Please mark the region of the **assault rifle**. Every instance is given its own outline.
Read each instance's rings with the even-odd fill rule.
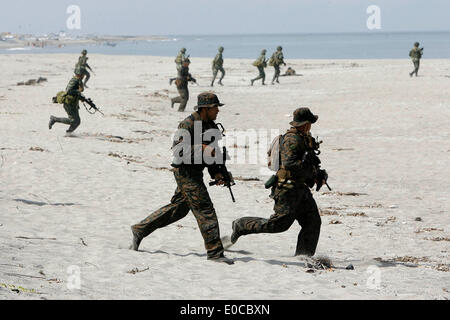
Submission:
[[[302,163],[303,163],[312,167],[314,179],[313,181],[306,181],[306,183],[311,189],[314,185],[314,181],[316,184],[316,191],[319,191],[324,183],[331,192],[332,190],[327,182],[328,176],[326,170],[321,169],[320,166],[321,162],[317,155],[321,153],[318,149],[321,142],[319,142],[313,139],[315,144],[314,146],[314,150],[310,151],[306,151],[302,158]]]
[[[87,98],[82,95],[80,95],[80,99],[88,112],[88,113],[93,114],[94,114],[97,112],[101,113],[104,117],[104,114],[95,104],[91,99],[92,98]],[[86,106],[85,103],[86,103],[90,106],[89,110]],[[93,109],[95,110],[92,112],[89,111]]]
[[[232,191],[231,186],[235,185],[234,179],[233,178],[231,172],[228,171],[225,164],[227,159],[227,152],[226,147],[223,147],[223,163],[218,165],[219,172],[223,177],[222,181],[224,181],[224,186],[225,186],[229,189],[231,197],[233,202],[235,202],[235,199]],[[212,181],[208,184],[211,186],[218,185],[219,181],[215,180],[216,181]]]

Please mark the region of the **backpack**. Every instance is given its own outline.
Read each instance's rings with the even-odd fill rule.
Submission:
[[[282,135],[278,135],[278,136],[274,138],[269,149],[267,153],[268,155],[268,168],[273,171],[277,172],[279,170],[281,162],[280,145],[282,137]]]
[[[61,91],[57,93],[56,98],[55,100],[54,98],[54,102],[60,104],[64,104],[66,100],[67,92],[65,91]]]
[[[269,66],[274,66],[276,61],[275,54],[275,52],[271,57],[268,63]]]

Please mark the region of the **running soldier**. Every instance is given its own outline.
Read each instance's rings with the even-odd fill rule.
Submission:
[[[233,264],[233,260],[224,257],[224,249],[220,238],[218,221],[214,207],[203,180],[203,171],[206,166],[211,177],[218,184],[224,184],[223,178],[216,161],[208,161],[213,159],[222,159],[221,154],[216,158],[216,148],[211,146],[209,142],[205,142],[205,132],[219,130],[215,122],[219,110],[219,106],[223,106],[216,95],[211,93],[203,93],[198,96],[198,105],[193,109],[196,111],[179,124],[177,133],[173,143],[174,160],[172,165],[177,187],[170,203],[154,212],[141,222],[132,226],[133,241],[130,249],[137,251],[142,240],[156,230],[171,224],[183,218],[192,210],[196,219],[205,244],[208,260]]]

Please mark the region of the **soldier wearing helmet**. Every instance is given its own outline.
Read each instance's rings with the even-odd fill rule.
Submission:
[[[221,77],[218,82],[219,85],[223,85],[222,81],[225,75],[225,71],[223,67],[223,58],[222,54],[224,50],[222,46],[218,48],[218,52],[213,61],[212,62],[213,80],[212,78],[211,87],[215,86],[214,85],[214,82],[217,76],[219,70],[221,73]]]
[[[83,81],[84,74],[79,66],[74,71],[75,75],[69,82],[66,88],[66,95],[63,106],[69,118],[61,118],[53,116],[50,116],[49,129],[51,129],[55,123],[62,123],[70,126],[66,131],[68,133],[72,133],[79,126],[81,122],[79,114],[79,100],[84,90]]]
[[[262,85],[265,85],[264,80],[265,82],[265,75],[264,68],[267,67],[267,62],[265,56],[266,52],[266,48],[261,51],[261,54],[258,59],[254,61],[252,65],[258,68],[259,73],[258,77],[255,78],[251,80],[251,84],[253,87],[253,83],[257,80],[262,79]]]
[[[269,65],[273,66],[275,70],[274,75],[272,81],[272,85],[274,85],[275,80],[278,84],[279,83],[280,69],[280,65],[287,65],[284,61],[284,59],[281,46],[278,46],[276,52],[274,52],[269,61]]]
[[[87,54],[87,50],[85,49],[80,53],[82,54],[79,58],[78,62],[75,67],[75,70],[79,69],[81,72],[85,77],[84,83],[84,87],[88,88],[87,85],[86,85],[90,78],[90,73],[86,70],[88,69],[92,71],[93,71],[87,62],[88,59]]]
[[[171,99],[171,107],[173,108],[175,103],[180,103],[178,111],[182,113],[185,109],[189,99],[189,95],[188,82],[190,81],[196,83],[196,79],[189,73],[189,68],[190,62],[189,58],[185,58],[183,62],[177,78],[175,78],[175,81],[179,95],[179,96]]]
[[[415,42],[414,45],[414,46],[410,51],[409,55],[411,58],[414,65],[414,70],[409,74],[411,78],[414,74],[415,74],[417,78],[419,68],[420,66],[420,59],[422,58],[423,52],[423,48],[419,48],[419,42]]]
[[[177,73],[178,78],[180,75],[181,70],[183,66],[184,61],[190,57],[185,55],[186,51],[186,48],[181,48],[179,52],[174,61],[176,65]],[[174,78],[170,78],[169,82],[171,85],[173,81],[177,79],[176,77]]]

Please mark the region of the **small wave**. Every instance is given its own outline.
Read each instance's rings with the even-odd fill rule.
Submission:
[[[176,38],[171,38],[173,39],[151,39],[146,41],[149,42],[170,42],[175,41],[173,42],[180,40]]]
[[[31,48],[27,48],[20,47],[16,48],[11,48],[5,49],[8,51],[26,51],[31,50]]]

